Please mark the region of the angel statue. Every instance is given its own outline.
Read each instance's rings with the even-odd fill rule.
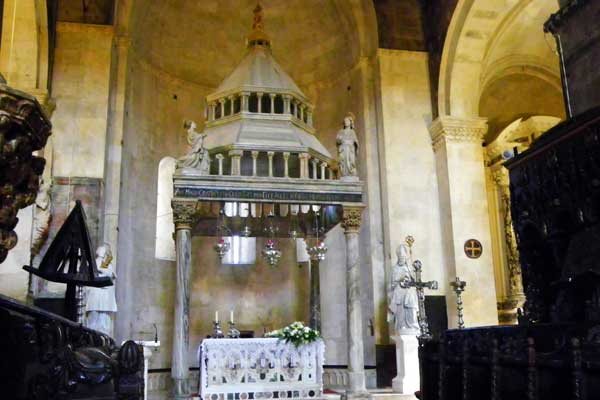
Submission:
[[[396,332],[400,334],[409,331],[418,331],[419,327],[417,318],[418,300],[415,287],[403,288],[400,283],[404,280],[410,280],[414,279],[413,273],[410,267],[409,247],[402,243],[397,249],[397,254],[398,260],[392,271],[392,277],[388,294],[389,303],[388,318],[388,322],[393,323]]]
[[[343,179],[352,180],[357,179],[357,170],[356,163],[358,147],[358,141],[354,127],[354,120],[353,115],[350,113],[346,115],[343,121],[343,129],[337,132],[336,141],[338,148],[338,155],[341,177]]]
[[[187,139],[190,146],[190,149],[187,154],[177,160],[177,168],[186,168],[184,167],[198,169],[202,175],[208,175],[210,170],[210,156],[208,150],[203,146],[204,138],[208,135],[199,133],[196,130],[196,123],[193,121],[184,121],[184,128],[187,129]]]
[[[96,262],[100,276],[109,276],[113,282],[113,285],[105,287],[87,287],[86,300],[86,326],[90,328],[104,333],[112,337],[113,325],[113,315],[117,312],[117,308],[114,283],[117,277],[114,271],[113,262],[113,258],[110,245],[105,243],[98,247],[96,251]]]

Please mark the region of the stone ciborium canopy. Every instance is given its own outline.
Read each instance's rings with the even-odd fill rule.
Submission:
[[[203,236],[215,236],[219,213],[222,208],[234,235],[245,228],[250,228],[244,236],[264,236],[265,217],[270,216],[269,223],[278,226],[277,236],[286,236],[297,229],[300,236],[309,235],[313,232],[315,214],[319,213],[319,225],[325,232],[341,221],[342,205],[362,205],[362,182],[339,180],[338,163],[316,137],[313,122],[314,106],[272,56],[271,41],[263,29],[262,10],[259,5],[255,10],[253,29],[247,38],[247,54],[238,66],[207,99],[205,128],[203,132],[191,132],[192,136],[201,137],[199,147],[194,144],[188,156],[201,148],[211,159],[203,168],[195,165],[178,165],[174,175],[173,205],[175,219],[184,214],[192,218],[192,234]]]
[[[359,234],[363,204],[363,184],[356,176],[355,159],[357,142],[352,119],[347,117],[337,143],[344,149],[344,168],[338,168],[338,163],[316,137],[313,122],[314,106],[273,58],[270,38],[264,31],[261,7],[256,6],[253,28],[247,39],[247,54],[241,63],[207,99],[205,130],[197,133],[193,122],[186,123],[190,148],[187,154],[178,159],[173,177],[173,196],[172,200],[177,268],[172,371],[176,398],[187,398],[189,327],[189,285],[191,273],[192,235],[207,236],[246,236],[289,237],[322,235],[341,221],[346,241],[346,268],[349,338],[349,348],[350,392],[366,397],[364,370],[360,293]],[[280,253],[268,239],[262,253],[275,265]],[[311,323],[318,298],[319,286],[311,280]],[[213,248],[220,254],[227,249],[222,237]],[[311,276],[318,277],[318,261],[311,261]],[[313,246],[317,255],[327,250],[325,246]]]

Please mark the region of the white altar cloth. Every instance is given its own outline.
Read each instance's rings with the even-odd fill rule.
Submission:
[[[273,338],[262,338],[258,339],[204,339],[199,348],[200,380],[199,390],[201,399],[208,400],[291,399],[313,399],[322,397],[322,379],[324,359],[324,344],[322,340],[298,347]]]

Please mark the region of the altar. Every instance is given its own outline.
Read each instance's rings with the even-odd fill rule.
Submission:
[[[260,338],[258,339],[204,339],[199,348],[200,381],[199,388],[200,399],[208,400],[287,399],[312,399],[321,398],[323,388],[322,381],[324,358],[324,344],[322,340],[297,347],[275,338]]]

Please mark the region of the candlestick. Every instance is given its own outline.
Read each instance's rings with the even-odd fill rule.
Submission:
[[[223,338],[224,336],[223,332],[220,325],[219,321],[216,321],[212,324],[214,325],[213,330],[213,334],[214,338]]]
[[[234,311],[232,310],[230,310],[230,322],[233,323],[234,321]]]
[[[457,305],[458,327],[460,329],[464,329],[463,310],[462,296],[461,296],[465,289],[466,285],[466,281],[461,281],[459,277],[455,277],[455,281],[450,282],[450,285],[453,289],[457,297]]]
[[[219,315],[218,311],[215,311],[215,322],[219,322]]]
[[[229,324],[228,334],[227,337],[230,338],[239,338],[240,336],[240,332],[239,330],[235,328],[235,326],[234,322],[230,321]]]

